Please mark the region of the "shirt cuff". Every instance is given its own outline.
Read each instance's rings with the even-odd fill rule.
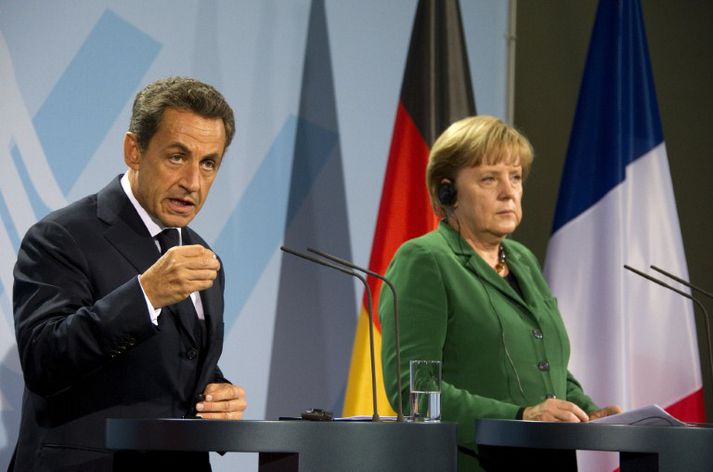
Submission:
[[[151,303],[140,281],[140,276],[137,276],[138,281],[145,299],[146,304],[151,322],[156,326],[158,326],[158,316],[160,315],[162,308],[154,308]]]
[[[516,414],[516,420],[523,420],[523,418],[525,407],[520,407],[522,408],[519,408]]]

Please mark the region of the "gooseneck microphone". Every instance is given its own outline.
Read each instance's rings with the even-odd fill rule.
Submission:
[[[368,304],[367,311],[370,325],[369,328],[370,354],[371,365],[372,393],[373,410],[372,421],[376,422],[380,421],[377,405],[375,364],[374,346],[373,331],[372,298],[372,293],[365,278],[353,271],[328,261],[282,246],[279,248],[283,251],[306,260],[341,272],[352,276],[360,280],[364,286],[366,291]]]
[[[654,270],[670,278],[675,281],[684,285],[712,299],[713,299],[713,294],[685,280],[672,274],[672,273],[666,271],[654,265],[649,266]]]
[[[704,315],[705,327],[706,334],[705,338],[708,345],[709,366],[713,371],[713,346],[711,346],[710,329],[710,317],[704,305],[697,299],[691,295],[683,291],[671,286],[664,282],[629,266],[625,264],[624,268],[652,282],[662,286],[677,293],[682,296],[691,300],[701,309]],[[690,286],[688,282],[681,280],[674,276],[670,276],[675,280],[685,285]],[[663,270],[656,268],[656,270],[668,276]],[[696,288],[696,290],[702,290],[697,288]]]
[[[361,272],[381,280],[386,283],[393,295],[393,307],[395,331],[395,336],[396,354],[398,398],[397,407],[397,422],[404,422],[403,412],[402,389],[401,372],[400,347],[400,336],[398,310],[397,293],[391,281],[382,275],[368,269],[360,267],[349,261],[309,247],[308,251],[327,259],[333,262]],[[370,330],[373,328],[370,325]]]

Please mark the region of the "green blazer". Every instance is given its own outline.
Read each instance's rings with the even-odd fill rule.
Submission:
[[[507,239],[503,241],[508,267],[517,280],[522,292],[522,297],[481,258],[459,234],[443,221],[436,230],[403,244],[393,258],[386,275],[393,283],[398,294],[401,346],[401,369],[404,404],[408,405],[409,360],[442,360],[441,420],[458,422],[459,470],[479,470],[474,454],[475,449],[475,420],[481,418],[515,419],[520,407],[536,405],[550,395],[573,402],[589,413],[598,408],[567,369],[570,352],[569,340],[554,297],[550,291],[534,255],[520,243]],[[382,326],[382,359],[384,382],[391,404],[396,405],[397,387],[392,296],[390,290],[381,290],[379,313]]]

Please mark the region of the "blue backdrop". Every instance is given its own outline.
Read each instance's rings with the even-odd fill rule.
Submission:
[[[18,245],[27,228],[46,213],[101,188],[112,177],[124,171],[121,146],[135,92],[148,82],[167,75],[190,75],[217,86],[236,110],[237,133],[206,205],[193,225],[220,253],[227,271],[226,343],[221,365],[227,377],[246,388],[249,404],[246,418],[259,419],[296,414],[308,407],[325,407],[340,411],[361,291],[352,281],[282,256],[279,244],[319,247],[367,266],[416,0],[277,0],[89,1],[60,2],[0,0],[0,413],[0,469],[6,469],[18,430],[22,380],[15,344],[11,304],[12,270]],[[461,5],[478,112],[505,117],[507,2],[468,0]],[[255,470],[256,457],[247,453],[213,457],[214,470]]]

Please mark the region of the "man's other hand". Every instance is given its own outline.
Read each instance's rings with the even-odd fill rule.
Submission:
[[[238,420],[242,419],[244,410],[247,408],[244,389],[240,386],[227,383],[212,383],[207,385],[203,393],[205,400],[196,404],[197,416],[206,419]]]

